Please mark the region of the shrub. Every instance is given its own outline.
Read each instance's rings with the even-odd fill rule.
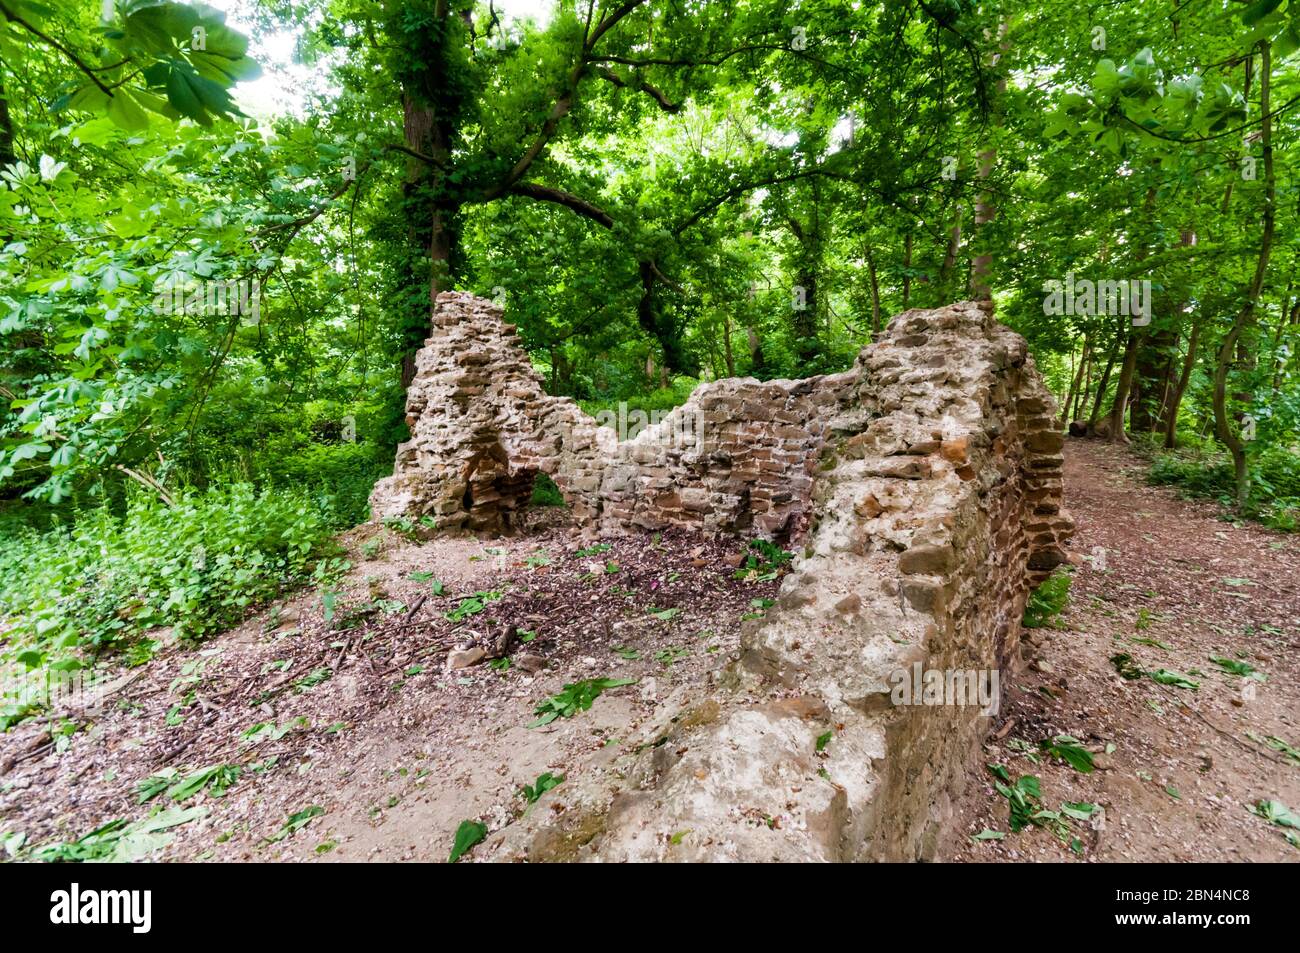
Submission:
[[[1277,529],[1290,532],[1300,530],[1300,457],[1284,448],[1275,446],[1262,449],[1250,457],[1251,497],[1244,515]],[[1147,478],[1152,484],[1173,486],[1186,496],[1216,500],[1227,507],[1235,504],[1235,478],[1231,461],[1222,453],[1176,452],[1159,452],[1153,459]]]
[[[686,377],[674,377],[669,387],[656,389],[646,392],[634,392],[621,396],[612,396],[589,400],[578,400],[579,406],[593,418],[606,409],[618,414],[620,402],[626,402],[628,415],[640,410],[648,416],[655,411],[659,411],[662,416],[673,409],[685,403],[699,383],[697,379]]]
[[[267,484],[280,488],[300,488],[312,494],[335,529],[347,528],[367,520],[370,516],[368,498],[376,480],[392,472],[392,454],[386,451],[379,457],[372,443],[337,443],[313,444],[285,454],[277,459],[267,459],[262,473]]]
[[[1056,618],[1064,611],[1068,604],[1071,579],[1067,571],[1057,570],[1035,589],[1028,598],[1022,621],[1023,626],[1027,628],[1039,628],[1055,624]]]
[[[308,578],[314,562],[331,546],[329,533],[333,512],[304,491],[266,490],[259,493],[245,483],[184,495],[171,508],[142,493],[133,493],[121,517],[104,507],[79,513],[72,528],[59,526],[44,532],[27,530],[0,541],[0,630],[6,631],[8,655],[31,667],[84,650],[96,653],[137,643],[141,634],[154,627],[172,626],[177,637],[197,638],[240,621],[250,606]]]
[[[538,472],[534,482],[530,505],[546,507],[555,506],[565,506],[566,502],[560,490],[553,480],[546,473]]]

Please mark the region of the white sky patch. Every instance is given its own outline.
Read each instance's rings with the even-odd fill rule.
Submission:
[[[841,149],[850,147],[857,133],[857,122],[853,116],[845,116],[838,121],[831,131],[829,153],[835,153]]]
[[[226,13],[228,25],[250,37],[250,54],[262,67],[262,75],[256,80],[239,84],[232,92],[239,107],[256,119],[265,120],[284,115],[305,116],[308,93],[338,93],[337,87],[331,85],[328,78],[329,62],[323,61],[310,65],[297,62],[295,55],[303,30],[291,28],[268,33],[255,25],[252,0],[205,0],[209,5]],[[507,22],[530,18],[543,27],[549,22],[556,0],[492,0],[500,17]]]
[[[262,67],[262,75],[255,80],[238,84],[232,91],[232,96],[243,111],[262,121],[286,114],[303,115],[307,91],[329,89],[326,63],[309,66],[295,61],[295,53],[301,30],[283,30],[269,33],[257,26],[252,15],[253,4],[249,0],[208,0],[208,5],[227,13],[227,25],[250,37],[249,55]]]

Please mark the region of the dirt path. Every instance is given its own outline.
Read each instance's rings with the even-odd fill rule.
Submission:
[[[1212,504],[1179,500],[1170,490],[1143,484],[1141,461],[1126,450],[1091,441],[1071,440],[1066,448],[1066,503],[1079,526],[1072,550],[1086,557],[1073,576],[1070,603],[1058,629],[1035,630],[1044,637],[1028,670],[1016,679],[1002,711],[1009,717],[986,746],[986,761],[1005,766],[1012,780],[1029,774],[1040,778],[1042,807],[1057,812],[1062,802],[1098,804],[1105,810],[1101,822],[1070,821],[1070,835],[1034,826],[1010,833],[1008,800],[995,790],[991,771],[971,780],[958,829],[968,834],[949,847],[948,860],[990,861],[1083,859],[1101,861],[1300,861],[1282,829],[1247,810],[1261,799],[1279,801],[1300,812],[1300,761],[1270,748],[1270,736],[1300,749],[1300,539],[1223,521]],[[1096,754],[1097,770],[1085,774],[1043,755],[1038,743],[1057,734],[1071,735]],[[1196,690],[1156,682],[1149,676],[1124,679],[1111,658],[1126,654],[1138,670],[1179,672],[1200,685]],[[1210,656],[1246,663],[1264,676],[1264,680],[1227,673]],[[1004,839],[971,840],[986,829],[1006,833]]]

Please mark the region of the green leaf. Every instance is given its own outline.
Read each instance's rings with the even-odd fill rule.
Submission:
[[[193,28],[200,24],[200,16],[197,10],[187,4],[174,2],[155,2],[140,5],[126,17],[124,23],[127,33],[159,50],[168,50],[172,48],[171,39],[186,41],[191,40]]]
[[[1282,802],[1278,800],[1260,800],[1251,808],[1252,812],[1270,822],[1279,826],[1300,829],[1300,817],[1293,812]]]
[[[185,75],[179,69],[173,68],[168,72],[165,84],[169,103],[182,115],[200,122],[206,124],[206,119],[202,104],[195,90]]]
[[[1109,98],[1119,91],[1120,83],[1120,76],[1119,71],[1114,61],[1108,58],[1100,59],[1094,68],[1094,73],[1092,81],[1092,89],[1101,98]]]
[[[539,717],[525,727],[530,729],[543,726],[553,721],[558,717],[571,717],[578,712],[590,709],[596,698],[606,690],[636,683],[637,679],[600,678],[565,684],[561,692],[538,703],[534,712]]]
[[[250,81],[259,77],[262,72],[260,65],[254,60],[246,56],[229,58],[225,56],[214,55],[210,52],[197,52],[191,55],[190,59],[199,75],[223,85],[231,85],[241,82]]]
[[[1300,23],[1293,21],[1287,27],[1274,41],[1273,53],[1279,61],[1287,58],[1300,49]]]
[[[311,820],[326,813],[324,808],[318,805],[313,805],[290,815],[283,826],[274,834],[266,839],[267,843],[279,842],[309,824]]]
[[[1193,690],[1199,690],[1199,683],[1185,675],[1175,671],[1163,669],[1147,673],[1152,680],[1160,684]]]
[[[1074,819],[1083,821],[1090,820],[1098,808],[1096,804],[1085,802],[1066,802],[1062,804],[1061,813]]]
[[[1257,0],[1242,13],[1241,18],[1243,25],[1252,26],[1272,14],[1281,4],[1283,0]]]
[[[1091,773],[1095,766],[1092,754],[1083,747],[1077,739],[1067,735],[1058,735],[1051,739],[1047,739],[1040,743],[1040,747],[1049,755],[1064,761],[1076,770],[1082,773]]]
[[[480,822],[472,820],[463,820],[459,826],[455,835],[452,849],[448,859],[448,863],[455,863],[467,852],[487,836],[487,826]]]
[[[248,38],[214,18],[204,18],[198,25],[204,29],[204,51],[207,55],[235,60],[246,57],[249,43]]]
[[[1229,674],[1245,677],[1257,674],[1256,669],[1246,662],[1221,656],[1210,656],[1209,660]]]
[[[522,786],[521,791],[529,804],[535,803],[546,792],[556,787],[565,780],[564,775],[554,776],[549,771],[538,776],[534,784]]]
[[[75,91],[67,101],[66,106],[71,109],[92,112],[102,112],[110,102],[110,96],[92,82]]]
[[[139,131],[145,129],[149,126],[149,118],[146,112],[137,104],[130,91],[121,88],[108,102],[107,111],[109,117],[119,127],[128,131]]]

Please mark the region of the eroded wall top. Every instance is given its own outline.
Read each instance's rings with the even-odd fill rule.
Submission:
[[[711,531],[750,533],[787,542],[805,531],[816,458],[829,434],[828,426],[850,394],[857,372],[792,381],[725,380],[700,386],[687,403],[632,439],[620,442],[611,428],[599,426],[570,399],[549,396],[510,324],[492,303],[463,293],[440,294],[433,332],[417,356],[415,377],[408,391],[407,421],[413,437],[399,447],[393,476],[379,482],[371,498],[374,516],[432,517],[440,528],[509,529],[519,508],[526,504],[537,472],[553,477],[579,520],[607,528],[685,526]]]

